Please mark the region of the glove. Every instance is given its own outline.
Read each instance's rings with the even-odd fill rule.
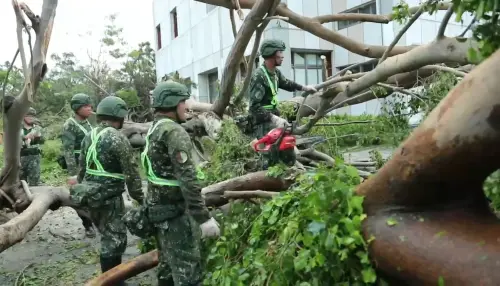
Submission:
[[[317,90],[314,86],[310,85],[306,86],[304,86],[303,89],[303,91],[308,91],[317,92]]]
[[[207,221],[200,225],[201,230],[202,234],[201,233],[201,238],[210,237],[216,237],[220,236],[220,232],[219,223],[212,217],[211,219]]]
[[[77,176],[71,176],[67,178],[67,185],[69,185],[69,186],[77,184]]]

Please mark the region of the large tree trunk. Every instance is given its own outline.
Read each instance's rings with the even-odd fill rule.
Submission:
[[[380,271],[391,277],[417,285],[434,285],[439,277],[443,277],[446,283],[452,285],[498,285],[500,274],[494,261],[500,261],[500,246],[497,241],[500,236],[500,222],[489,209],[482,187],[485,178],[500,167],[500,98],[498,94],[500,83],[494,75],[500,74],[500,50],[493,55],[464,78],[431,113],[428,117],[395,152],[391,160],[376,174],[359,186],[358,193],[365,196],[364,205],[368,217],[364,225],[364,234],[367,239],[372,235],[377,238],[370,244],[370,254]],[[386,224],[389,217],[397,220],[398,224],[393,226]]]

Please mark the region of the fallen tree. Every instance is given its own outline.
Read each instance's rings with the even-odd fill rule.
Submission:
[[[496,106],[500,104],[495,94],[500,86],[494,77],[484,76],[499,73],[500,51],[496,53],[466,75],[454,69],[448,70],[464,78],[432,112],[424,122],[400,147],[389,162],[376,174],[360,185],[356,192],[365,197],[363,206],[368,216],[363,225],[365,240],[370,242],[370,257],[379,272],[390,282],[401,284],[409,283],[432,284],[442,280],[454,284],[472,284],[478,282],[485,285],[493,285],[500,279],[492,263],[481,267],[481,257],[498,259],[500,251],[495,242],[500,230],[498,221],[488,207],[481,186],[487,176],[493,171],[499,168],[496,149],[500,139]],[[450,5],[437,7],[447,11],[435,41],[419,47],[378,47],[362,45],[320,25],[329,19],[340,20],[390,21],[392,17],[379,18],[353,14],[312,18],[300,16],[289,10],[285,4],[279,4],[275,14],[286,18],[289,23],[363,56],[381,58],[380,63],[375,70],[359,75],[340,75],[341,79],[332,78],[318,87],[323,89],[333,82],[337,85],[331,95],[320,94],[314,118],[298,129],[298,133],[306,133],[321,118],[330,111],[346,104],[363,102],[374,98],[365,90],[400,73],[413,73],[419,69],[448,69],[443,66],[427,66],[452,62],[463,65],[471,63],[467,57],[468,49],[477,45],[472,39],[446,38],[443,33],[453,11]],[[201,2],[233,9],[252,7],[256,1],[248,0],[233,1],[199,0]],[[104,274],[106,282],[99,277],[87,285],[109,285],[113,280],[112,275]],[[140,257],[150,261],[140,264],[152,266],[156,265],[155,253],[151,252]],[[126,274],[128,266],[118,266],[118,272],[121,278],[131,276]],[[476,241],[486,242],[478,252]],[[251,190],[244,186],[238,186],[244,192]],[[440,233],[445,233],[447,239],[440,239]],[[418,15],[419,8],[409,10]],[[388,88],[400,91],[395,85]],[[223,192],[217,189],[206,193]],[[227,98],[220,101],[228,102]]]
[[[387,17],[382,20],[368,17],[362,14],[356,15],[309,18],[297,15],[282,4],[248,0],[230,1],[207,0],[202,2],[234,9],[253,7],[251,17],[246,17],[247,24],[235,42],[224,71],[221,95],[207,112],[208,105],[197,107],[202,114],[195,114],[189,128],[200,125],[207,136],[216,139],[222,126],[222,116],[230,101],[232,84],[240,66],[242,51],[254,31],[275,14],[285,18],[290,23],[363,56],[381,58],[376,70],[361,74],[339,73],[318,86],[322,91],[305,99],[303,106],[311,98],[319,100],[314,117],[305,125],[299,127],[298,133],[306,133],[327,113],[336,108],[373,99],[373,93],[366,90],[377,84],[388,90],[402,92],[406,86],[396,79],[391,85],[390,79],[400,76],[415,77],[416,72],[447,70],[464,79],[441,103],[420,127],[401,146],[394,156],[378,173],[361,184],[357,192],[366,197],[363,205],[368,217],[364,224],[364,237],[367,242],[373,233],[377,239],[370,246],[370,255],[380,273],[397,282],[417,281],[426,284],[433,283],[442,276],[456,284],[470,284],[477,281],[493,285],[498,278],[493,265],[480,267],[473,244],[482,239],[488,245],[480,252],[495,258],[499,254],[494,240],[498,233],[497,222],[491,214],[480,190],[480,185],[488,174],[499,167],[494,160],[497,155],[494,148],[500,139],[495,109],[499,102],[493,95],[499,86],[493,77],[483,76],[497,73],[500,56],[498,52],[466,75],[451,68],[434,64],[453,63],[463,65],[471,63],[467,57],[468,48],[477,46],[474,40],[444,37],[443,33],[452,12],[451,8],[441,5],[436,8],[448,10],[435,41],[418,47],[379,47],[362,45],[320,25],[329,19],[360,19],[376,21],[390,21],[394,17]],[[28,106],[27,95],[34,95],[37,89],[19,95],[12,104],[8,104],[4,113],[6,146],[10,152],[3,171],[1,189],[10,197],[0,202],[15,201],[17,210],[26,209],[20,218],[1,229],[0,235],[6,236],[6,231],[20,231],[6,240],[1,240],[3,249],[18,241],[34,226],[48,208],[57,204],[68,205],[63,201],[68,192],[63,189],[53,189],[57,194],[43,199],[34,192],[33,196],[21,188],[17,176],[19,159],[15,133]],[[215,195],[214,203],[206,203],[217,206],[228,202],[226,195],[236,199],[238,191],[247,200],[251,191],[264,197],[275,197],[275,194],[261,192],[287,190],[295,180],[269,176],[263,172],[249,174],[212,185],[203,190],[206,200]],[[110,270],[97,278],[89,285],[108,285],[118,279],[127,278],[157,265],[157,255],[153,252]],[[131,123],[123,130],[131,136],[142,137],[148,126]],[[444,229],[453,236],[450,241],[436,240],[429,244],[423,243],[431,241],[439,228]],[[474,269],[465,266],[466,259],[474,259]],[[402,233],[412,244],[398,243]],[[320,155],[306,148],[302,155]],[[417,18],[421,7],[410,9]],[[57,4],[56,0],[44,0],[44,8],[46,3]],[[420,214],[424,220],[413,219]],[[475,232],[466,232],[467,226]],[[31,76],[26,76],[29,85]],[[42,14],[42,21],[48,15]],[[456,245],[462,247],[457,252]],[[325,157],[326,162],[333,160]]]

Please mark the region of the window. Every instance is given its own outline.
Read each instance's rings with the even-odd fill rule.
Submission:
[[[216,6],[215,5],[207,4],[206,5],[206,12],[207,14],[214,9],[215,9]]]
[[[349,10],[347,10],[341,13],[349,13],[370,14],[376,14],[376,4],[375,0],[370,2],[366,3]],[[349,27],[354,25],[358,23],[360,23],[360,21],[340,21],[338,22],[337,23],[337,30],[341,30]]]
[[[312,53],[292,52],[292,67],[294,75],[294,81],[302,85],[315,85],[323,82],[323,62],[321,58],[322,55],[326,56],[327,64],[327,72],[328,76],[331,76],[331,53]]]
[[[209,103],[214,103],[215,100],[218,96],[219,91],[217,90],[219,89],[218,84],[218,71],[215,71],[215,72],[208,74],[209,95]]]
[[[378,65],[375,63],[371,63],[369,62],[355,67],[351,69],[349,69],[352,73],[367,72],[373,70]],[[338,72],[348,67],[349,66],[354,65],[352,64],[348,65],[342,66],[336,68]]]
[[[159,23],[156,27],[156,36],[157,46],[157,50],[160,50],[162,48],[161,33],[161,27]]]
[[[170,15],[171,17],[172,35],[172,39],[177,38],[178,36],[178,28],[177,15],[176,8],[175,8],[171,11]]]

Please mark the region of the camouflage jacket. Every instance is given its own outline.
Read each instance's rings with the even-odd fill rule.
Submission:
[[[67,166],[67,170],[70,176],[76,175],[78,171],[78,160],[82,142],[86,134],[92,129],[92,125],[90,124],[88,120],[79,121],[73,118],[68,118],[64,124],[61,138],[63,147],[63,154],[66,161]],[[86,132],[82,131],[86,129]]]
[[[20,132],[22,145],[21,150],[21,156],[32,155],[36,155],[41,153],[41,146],[45,141],[42,131],[43,130],[41,126],[35,124],[30,128],[23,127]],[[41,135],[38,137],[34,137],[34,139],[29,140],[24,138],[29,134]]]
[[[173,180],[177,180],[180,186],[167,186],[155,184],[148,182],[147,202],[149,206],[163,205],[168,206],[175,206],[182,210],[186,209],[193,218],[200,224],[205,222],[211,218],[205,205],[201,195],[201,185],[197,178],[195,166],[191,157],[193,145],[188,134],[181,125],[173,121],[160,123],[149,137],[149,147],[147,155],[151,163],[152,170],[155,176],[162,179]],[[162,119],[166,119],[166,116],[156,116],[152,126]],[[148,175],[148,170],[146,167],[146,172]]]
[[[102,134],[96,145],[97,159],[105,171],[124,175],[125,182],[132,198],[142,203],[143,199],[142,185],[136,160],[131,146],[129,140],[118,130],[114,128]],[[86,171],[87,167],[86,158],[91,142],[90,131],[82,141],[82,145],[81,154],[79,158],[79,170],[77,179],[80,184],[83,181],[98,183],[106,186],[107,189],[117,190],[123,192],[125,188],[123,179],[101,176],[90,175]],[[109,126],[105,123],[101,123],[96,128],[97,132]],[[96,168],[95,164],[91,163],[91,167],[94,169]]]
[[[263,107],[271,105],[273,97],[272,89],[264,71],[261,67],[257,68],[252,77],[249,88],[249,96],[250,100],[249,105],[249,112],[255,116],[253,117],[260,119],[259,122],[266,122],[270,120],[270,112],[279,115],[277,108],[267,109]],[[275,72],[271,72],[263,65],[262,65],[268,73],[273,85],[277,83],[278,87],[274,89],[278,92],[278,88],[286,90],[291,92],[301,90],[303,86],[284,77],[284,76],[279,69],[275,69]]]

